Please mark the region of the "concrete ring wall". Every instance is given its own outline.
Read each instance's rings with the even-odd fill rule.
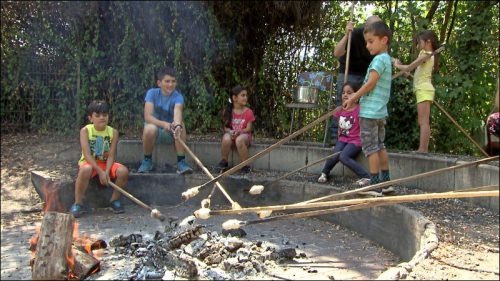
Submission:
[[[429,192],[437,192],[456,191],[469,188],[490,185],[499,185],[499,167],[486,164],[463,168],[419,179],[412,182],[405,183],[405,186],[417,188]],[[331,148],[325,148],[316,143],[300,143],[295,145],[283,145],[264,155],[253,162],[252,166],[257,169],[285,172],[289,172],[326,156],[331,153]],[[458,156],[442,156],[430,154],[425,155],[412,153],[389,153],[389,163],[391,178],[396,179],[418,174],[438,169],[454,166],[465,162],[460,160]],[[220,160],[220,142],[191,142],[187,143],[193,152],[205,166],[215,166]],[[135,140],[121,140],[118,145],[117,161],[123,163],[139,166],[143,158],[142,142]],[[162,144],[155,149],[153,155],[153,163],[158,166],[167,163],[174,166],[176,162],[176,155],[173,145]],[[499,198],[494,196],[489,198],[473,198],[464,200],[499,213]],[[354,173],[340,163],[331,171],[332,175],[348,177],[355,177]],[[254,155],[260,151],[270,146],[272,144],[259,144],[253,143],[249,150],[250,155]],[[322,163],[303,170],[307,172],[321,174]],[[239,163],[238,154],[232,151],[229,158],[230,165],[235,165]],[[361,152],[357,160],[367,168],[368,166],[367,160]],[[187,161],[196,168],[194,161],[187,155]]]

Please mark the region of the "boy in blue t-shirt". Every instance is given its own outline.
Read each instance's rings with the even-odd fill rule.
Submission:
[[[388,155],[384,143],[386,118],[388,115],[387,106],[390,96],[392,69],[391,57],[388,54],[388,50],[391,36],[391,32],[388,26],[382,21],[378,21],[366,26],[364,30],[364,37],[366,42],[366,46],[371,55],[375,55],[368,68],[362,87],[343,104],[343,108],[348,108],[360,98],[360,111],[361,141],[363,151],[369,162],[370,184],[371,185],[390,180]],[[391,187],[381,189],[377,189],[373,191],[377,195],[393,192],[395,190]]]
[[[179,174],[190,173],[192,170],[185,160],[185,154],[184,147],[177,141],[178,137],[186,143],[186,132],[183,120],[184,99],[181,93],[175,89],[177,81],[174,69],[167,67],[157,72],[157,82],[158,88],[152,88],[147,91],[145,99],[144,114],[145,122],[143,134],[143,141],[144,159],[138,169],[139,173],[149,172],[153,169],[152,158],[152,154],[155,144],[162,141],[170,144],[175,142],[175,148],[177,156],[177,171]]]

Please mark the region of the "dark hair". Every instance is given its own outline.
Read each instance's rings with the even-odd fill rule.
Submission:
[[[109,107],[107,103],[105,101],[101,100],[93,100],[88,106],[87,110],[88,116],[90,116],[94,113],[109,113]]]
[[[417,40],[423,40],[425,41],[430,40],[433,51],[434,51],[439,48],[439,41],[437,35],[434,31],[430,30],[424,30],[418,33]],[[438,70],[439,66],[439,54],[435,54],[434,57],[434,64],[433,69],[435,73]]]
[[[175,78],[176,77],[176,73],[175,69],[174,69],[170,67],[165,67],[157,71],[156,75],[156,79],[159,80],[161,80],[167,75],[171,76]]]
[[[343,84],[342,89],[343,90],[345,86],[349,86],[355,91],[353,92],[357,92],[358,91],[360,87],[356,84],[356,85],[352,83],[347,82]]]
[[[381,37],[387,36],[388,40],[387,45],[390,45],[392,34],[391,30],[390,29],[385,22],[381,21],[376,21],[364,27],[364,29],[363,33],[372,33],[376,36]]]
[[[232,97],[235,96],[239,95],[242,91],[247,90],[246,87],[240,85],[236,85],[238,86],[233,87],[231,91],[230,102],[226,107],[223,113],[223,121],[224,127],[232,129],[232,116],[233,104]]]

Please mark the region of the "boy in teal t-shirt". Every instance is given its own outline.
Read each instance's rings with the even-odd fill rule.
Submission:
[[[388,115],[387,106],[390,96],[392,69],[391,59],[387,52],[388,52],[391,35],[389,27],[383,21],[378,21],[365,27],[364,32],[364,37],[366,42],[366,46],[371,55],[375,55],[368,68],[363,85],[351,98],[344,102],[343,107],[348,108],[360,98],[360,115],[361,139],[362,149],[369,162],[370,180],[370,185],[390,180],[388,155],[384,144],[386,119]],[[379,195],[395,191],[392,187],[381,189],[376,189],[370,193],[374,195]]]

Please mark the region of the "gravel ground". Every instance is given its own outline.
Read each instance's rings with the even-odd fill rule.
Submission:
[[[457,199],[439,199],[405,204],[405,206],[419,211],[436,224],[440,243],[437,249],[433,251],[429,258],[420,263],[406,279],[481,280],[499,279],[499,214]],[[22,230],[19,235],[27,240],[35,230],[36,223],[41,221],[41,201],[31,185],[29,171],[38,170],[50,173],[55,177],[72,180],[76,175],[76,162],[79,155],[78,137],[60,137],[19,134],[3,134],[1,140],[1,225],[2,233],[15,227]],[[5,251],[13,246],[2,238],[2,280],[26,265],[9,264],[9,257],[4,255]],[[315,182],[318,175],[298,173],[288,179]],[[347,189],[353,188],[341,178],[334,178],[325,184]],[[399,194],[411,194],[424,193],[420,189],[397,187]],[[192,140],[218,140],[218,137],[191,137]],[[263,173],[270,177],[282,174],[265,171],[255,171],[255,173]],[[60,155],[75,155],[75,160],[68,161]],[[460,160],[474,160],[479,158],[468,156],[459,156]],[[274,140],[265,140],[262,142],[272,144]],[[21,276],[20,279],[30,279],[30,276]]]

